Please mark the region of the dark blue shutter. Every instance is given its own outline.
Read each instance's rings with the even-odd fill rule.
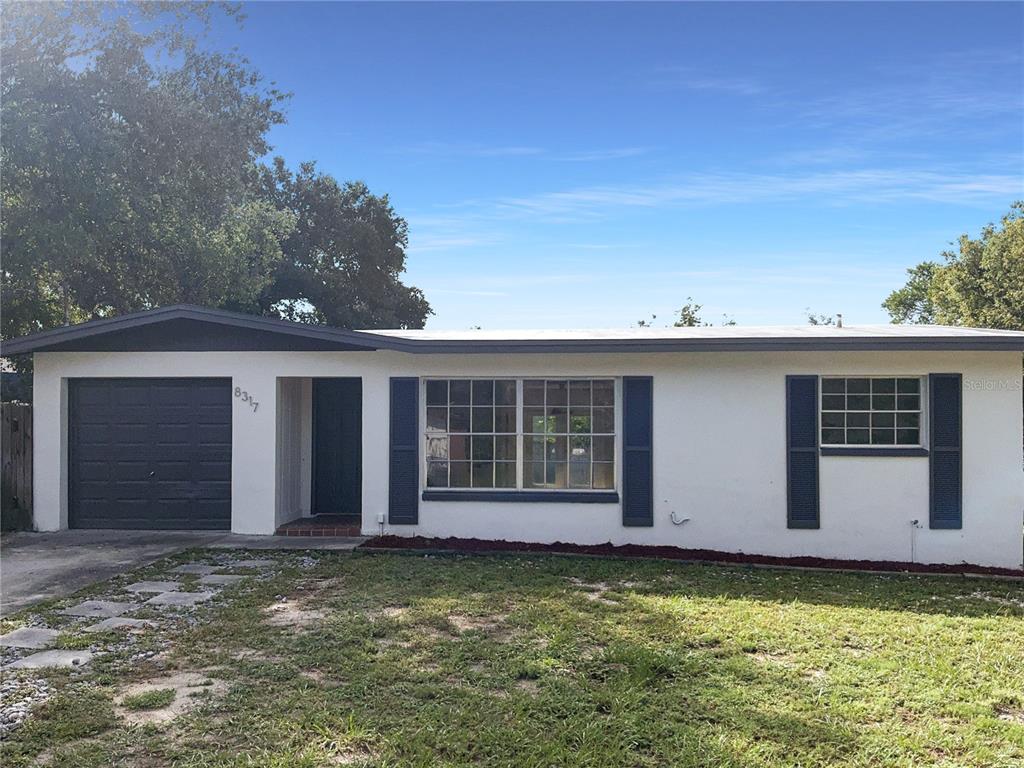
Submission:
[[[789,528],[815,529],[820,527],[819,506],[818,409],[818,376],[803,376],[791,375],[786,377],[787,459],[787,522]]]
[[[623,483],[622,510],[624,526],[653,526],[653,379],[649,377],[630,376],[623,378]]]
[[[937,529],[962,529],[962,374],[929,374],[930,453],[930,527]]]
[[[390,429],[389,524],[418,524],[419,469],[418,401],[419,383],[418,378],[406,378],[392,377],[390,381]]]

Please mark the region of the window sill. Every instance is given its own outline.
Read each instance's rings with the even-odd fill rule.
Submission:
[[[422,491],[422,501],[491,502],[519,502],[582,503],[615,504],[619,503],[619,494],[614,491],[540,491],[518,490],[455,490],[436,489]]]
[[[928,449],[921,447],[873,447],[869,446],[863,447],[833,447],[821,446],[819,455],[826,456],[858,456],[881,457],[925,457],[929,455]]]

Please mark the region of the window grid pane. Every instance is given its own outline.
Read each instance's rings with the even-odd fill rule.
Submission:
[[[458,380],[433,379],[426,381],[426,432],[427,488],[515,488],[515,475],[503,466],[500,470],[495,467],[498,460],[507,458],[510,452],[508,441],[516,438],[515,415],[515,380],[499,379]],[[514,446],[511,457],[514,464]]]
[[[588,489],[613,487],[614,433],[614,381],[605,380],[528,379],[523,382],[524,397],[523,488]],[[599,451],[607,466],[595,467],[595,451]]]
[[[431,379],[425,381],[426,438],[427,488],[504,488],[609,490],[615,488],[615,452],[614,379]]]
[[[821,444],[825,446],[871,446],[892,447],[921,445],[921,381],[919,377],[821,377],[820,416]]]

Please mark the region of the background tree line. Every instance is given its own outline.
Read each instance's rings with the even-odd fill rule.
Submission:
[[[0,148],[2,168],[2,336],[9,337],[73,322],[176,303],[192,303],[346,327],[422,327],[431,310],[421,290],[402,284],[408,227],[384,195],[375,195],[361,182],[340,183],[308,162],[290,170],[280,157],[267,166],[269,129],[283,122],[287,95],[266,82],[240,55],[221,53],[203,46],[205,34],[217,14],[242,22],[238,5],[215,3],[19,3],[2,5]]]
[[[941,255],[942,261],[927,261],[908,269],[908,283],[890,294],[882,304],[894,323],[915,323],[983,327],[1024,331],[1024,202],[1014,202],[998,226],[989,223],[975,240],[965,233],[959,237],[956,250],[946,250]],[[672,327],[711,326],[701,316],[702,305],[690,298],[674,315]],[[835,325],[835,316],[808,311],[804,312],[810,325]],[[656,315],[637,322],[638,327],[656,326]],[[730,317],[724,315],[722,325],[736,325]]]

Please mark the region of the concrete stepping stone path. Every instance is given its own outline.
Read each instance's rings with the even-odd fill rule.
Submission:
[[[173,591],[160,594],[146,601],[146,605],[160,606],[193,607],[199,603],[204,602],[214,597],[215,593],[211,592],[175,592]]]
[[[271,559],[249,559],[247,560],[241,560],[230,563],[227,567],[238,568],[264,568],[276,565],[276,561]]]
[[[36,627],[22,627],[0,636],[0,646],[28,649],[41,649],[51,647],[60,633],[56,630]]]
[[[3,669],[35,669],[47,667],[54,667],[67,668],[85,665],[92,659],[94,653],[78,650],[47,650],[27,656],[15,662],[5,665]]]
[[[148,592],[155,593],[174,591],[180,587],[180,583],[175,581],[139,581],[125,587],[126,590],[137,593],[144,593]]]
[[[111,617],[97,623],[84,628],[84,632],[102,632],[123,629],[140,629],[153,627],[157,626],[154,622],[146,620],[123,617]]]
[[[119,616],[139,608],[139,604],[128,602],[93,600],[89,600],[58,612],[64,615],[80,617],[106,618]]]
[[[203,585],[217,585],[221,586],[232,585],[252,577],[240,575],[214,574],[200,577],[199,583]]]
[[[194,563],[188,563],[173,568],[171,572],[179,573],[203,575],[208,575],[223,569],[223,566],[216,566]]]

